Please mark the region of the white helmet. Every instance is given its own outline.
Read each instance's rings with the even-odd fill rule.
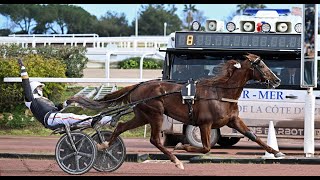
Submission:
[[[45,85],[37,81],[34,81],[30,82],[30,84],[31,90],[33,94],[37,94],[41,96],[43,96],[42,91],[40,92],[36,90],[39,86],[43,88]]]

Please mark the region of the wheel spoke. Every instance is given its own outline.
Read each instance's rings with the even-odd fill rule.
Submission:
[[[117,145],[121,144],[120,143],[118,140],[117,142],[112,144],[107,150],[110,151],[114,148],[118,146]]]
[[[113,155],[113,154],[108,151],[107,153],[113,160],[118,161],[120,160],[118,159],[114,156]]]
[[[69,148],[70,149],[74,150],[69,140],[69,138],[66,138],[66,143]]]
[[[89,158],[93,157],[92,156],[92,154],[82,153],[84,152],[78,152],[78,155]]]
[[[109,164],[106,157],[106,153],[105,152],[103,156],[102,154],[102,159],[98,159],[102,161],[100,161],[100,166],[104,166],[104,164],[108,164],[107,165]]]
[[[76,165],[76,169],[79,170],[80,170],[80,162],[79,164],[80,160],[80,157],[79,159],[77,155],[75,158]]]
[[[81,142],[80,143],[79,146],[77,148],[79,151],[83,145],[85,140],[87,140],[85,138],[81,138],[77,143]],[[75,144],[76,144],[76,143],[75,142]]]
[[[107,160],[106,156],[103,156],[102,162],[105,163]]]
[[[64,156],[66,157],[60,158],[60,157],[58,158],[62,161],[66,160],[66,159],[76,155],[76,152],[75,152],[73,153],[72,153],[68,155]]]

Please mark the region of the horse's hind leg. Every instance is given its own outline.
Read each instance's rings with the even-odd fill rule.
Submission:
[[[274,154],[276,158],[277,157],[282,157],[286,155],[276,150],[269,146],[258,137],[251,131],[250,130],[239,117],[234,118],[236,119],[230,121],[227,125],[228,127],[233,128],[240,132],[242,134],[249,138],[251,140],[255,142],[261,146],[264,149],[268,152]]]
[[[211,146],[210,140],[211,138],[211,124],[204,124],[199,126],[201,135],[201,139],[203,146],[202,148],[196,147],[186,144],[184,145],[180,144],[176,145],[175,149],[178,150],[184,150],[188,152],[206,153],[210,152]]]

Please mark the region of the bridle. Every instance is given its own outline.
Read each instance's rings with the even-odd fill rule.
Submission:
[[[260,75],[266,79],[265,76],[266,78],[266,74],[260,69],[259,64],[261,63],[262,59],[259,57],[258,57],[253,61],[251,61],[251,68],[249,68],[253,71],[252,72],[253,77],[252,75],[253,78],[255,74],[254,75],[255,71],[254,72],[255,68],[260,74]],[[266,80],[266,83],[268,84],[271,82],[268,80]]]

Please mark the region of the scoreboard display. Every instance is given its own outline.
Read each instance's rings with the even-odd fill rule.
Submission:
[[[264,50],[285,50],[296,51],[301,50],[301,34],[293,34],[259,33],[227,33],[193,32],[176,32],[175,37],[175,48],[193,48],[216,49],[241,49]]]

